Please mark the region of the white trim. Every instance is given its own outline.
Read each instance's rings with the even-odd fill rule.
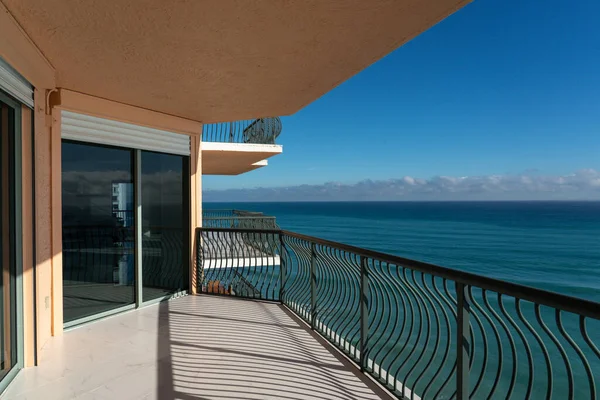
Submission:
[[[203,141],[201,144],[201,151],[228,151],[247,152],[272,153],[277,154],[282,153],[282,145],[266,144],[257,144],[235,143],[213,142],[209,142]]]
[[[32,85],[7,63],[0,56],[0,88],[30,108],[34,108],[34,101],[33,96],[34,90]]]
[[[166,153],[189,156],[191,153],[190,136],[172,132],[96,117],[64,110],[62,110],[61,119],[61,138],[67,139],[128,148]]]

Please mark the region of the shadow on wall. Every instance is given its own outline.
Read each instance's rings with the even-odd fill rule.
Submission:
[[[161,303],[159,317],[158,363],[156,397],[160,399],[214,399],[273,398],[294,400],[307,399],[378,399],[391,397],[357,369],[353,364],[338,353],[283,306],[273,303],[243,300],[206,295],[202,295]]]

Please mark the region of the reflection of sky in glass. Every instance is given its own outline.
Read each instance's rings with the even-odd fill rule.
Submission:
[[[133,184],[132,157],[132,151],[128,150],[93,145],[63,142],[62,147],[62,188],[63,218],[66,223],[95,223],[106,222],[113,219],[113,187],[114,183]]]
[[[183,157],[180,156],[147,152],[142,152],[142,205],[143,221],[144,225],[180,227],[182,223],[183,213]]]
[[[65,221],[73,223],[91,218],[95,221],[112,217],[115,207],[121,211],[133,211],[133,192],[130,199],[122,199],[113,193],[115,186],[133,185],[133,151],[124,149],[68,142],[62,142],[62,167],[63,217]],[[147,209],[145,213],[147,223],[155,225],[181,226],[183,214],[183,183],[184,157],[143,151],[142,156],[142,206]]]

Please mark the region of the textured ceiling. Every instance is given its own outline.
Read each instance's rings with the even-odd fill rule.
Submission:
[[[293,113],[466,4],[470,0],[237,0],[1,0],[57,71],[58,86],[120,102],[204,122],[224,121]]]

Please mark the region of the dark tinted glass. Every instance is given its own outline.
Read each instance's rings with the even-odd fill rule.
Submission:
[[[134,242],[135,238],[134,219],[133,151],[129,150],[62,141],[62,195],[63,217],[63,269],[64,321],[68,322],[135,303],[134,274]]]
[[[1,193],[0,200],[1,217],[0,222],[0,257],[2,268],[0,275],[0,379],[17,363],[16,332],[16,273],[15,250],[15,207],[14,186],[15,162],[14,158],[15,120],[15,110],[0,101],[0,189]]]
[[[141,166],[142,204],[142,252],[143,300],[146,301],[162,297],[181,290],[187,290],[188,282],[188,261],[189,222],[187,217],[189,205],[187,183],[188,157],[148,152],[142,152]]]

